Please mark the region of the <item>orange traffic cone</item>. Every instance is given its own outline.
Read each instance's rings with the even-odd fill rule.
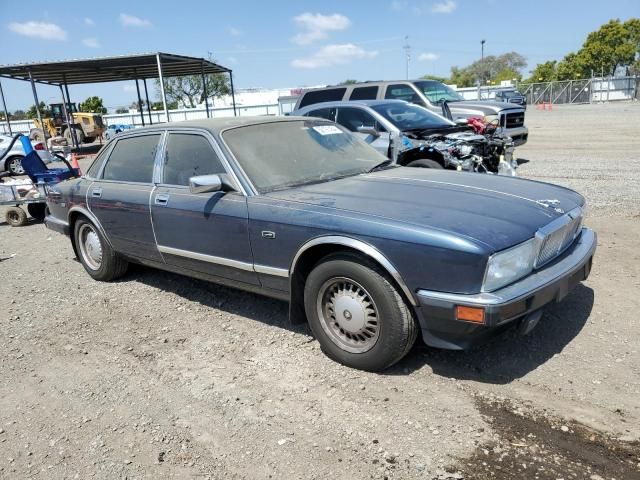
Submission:
[[[82,174],[78,161],[77,156],[75,153],[72,153],[71,158],[71,165],[74,170],[76,170],[77,173],[80,177]]]

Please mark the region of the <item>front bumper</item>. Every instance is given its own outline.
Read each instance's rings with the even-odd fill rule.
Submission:
[[[528,138],[528,128],[524,126],[520,127],[514,128],[506,128],[502,127],[501,132],[508,136],[512,138],[515,146],[519,146],[523,145],[527,142]]]
[[[453,294],[441,292],[418,290],[417,297],[419,304],[417,311],[422,328],[423,338],[428,345],[446,349],[464,349],[481,340],[502,331],[505,327],[550,303],[561,301],[574,286],[588,277],[597,243],[597,236],[591,229],[583,228],[578,238],[572,247],[551,264],[511,285],[490,293],[466,294]],[[479,324],[456,320],[456,306],[466,306],[484,308],[484,324]]]

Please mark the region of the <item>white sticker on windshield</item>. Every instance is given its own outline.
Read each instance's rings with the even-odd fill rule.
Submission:
[[[311,128],[314,130],[322,135],[342,134],[343,133],[340,129],[333,125],[323,125],[319,126],[315,126]]]

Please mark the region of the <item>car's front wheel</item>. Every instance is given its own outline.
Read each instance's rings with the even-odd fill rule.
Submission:
[[[25,173],[24,169],[22,165],[22,157],[18,156],[14,156],[6,161],[6,169],[13,175],[24,175]]]
[[[305,286],[305,310],[312,332],[319,342],[322,349],[330,358],[349,367],[371,371],[380,371],[399,361],[411,349],[417,334],[417,326],[409,306],[382,269],[375,264],[350,254],[341,254],[327,257],[314,268],[307,278]]]
[[[408,163],[406,166],[409,167],[428,168],[439,169],[443,169],[443,166],[435,160],[427,159],[419,159]]]
[[[126,271],[129,263],[125,260],[112,249],[100,231],[88,219],[82,218],[75,222],[74,229],[74,240],[79,259],[85,269],[90,276],[96,280],[105,281],[109,281],[114,280],[122,276]]]

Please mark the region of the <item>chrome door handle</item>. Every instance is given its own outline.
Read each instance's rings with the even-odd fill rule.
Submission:
[[[169,194],[157,194],[155,197],[154,203],[157,205],[167,205],[169,198]]]
[[[102,193],[102,189],[100,188],[94,188],[91,193],[92,197],[99,198],[101,198]]]

